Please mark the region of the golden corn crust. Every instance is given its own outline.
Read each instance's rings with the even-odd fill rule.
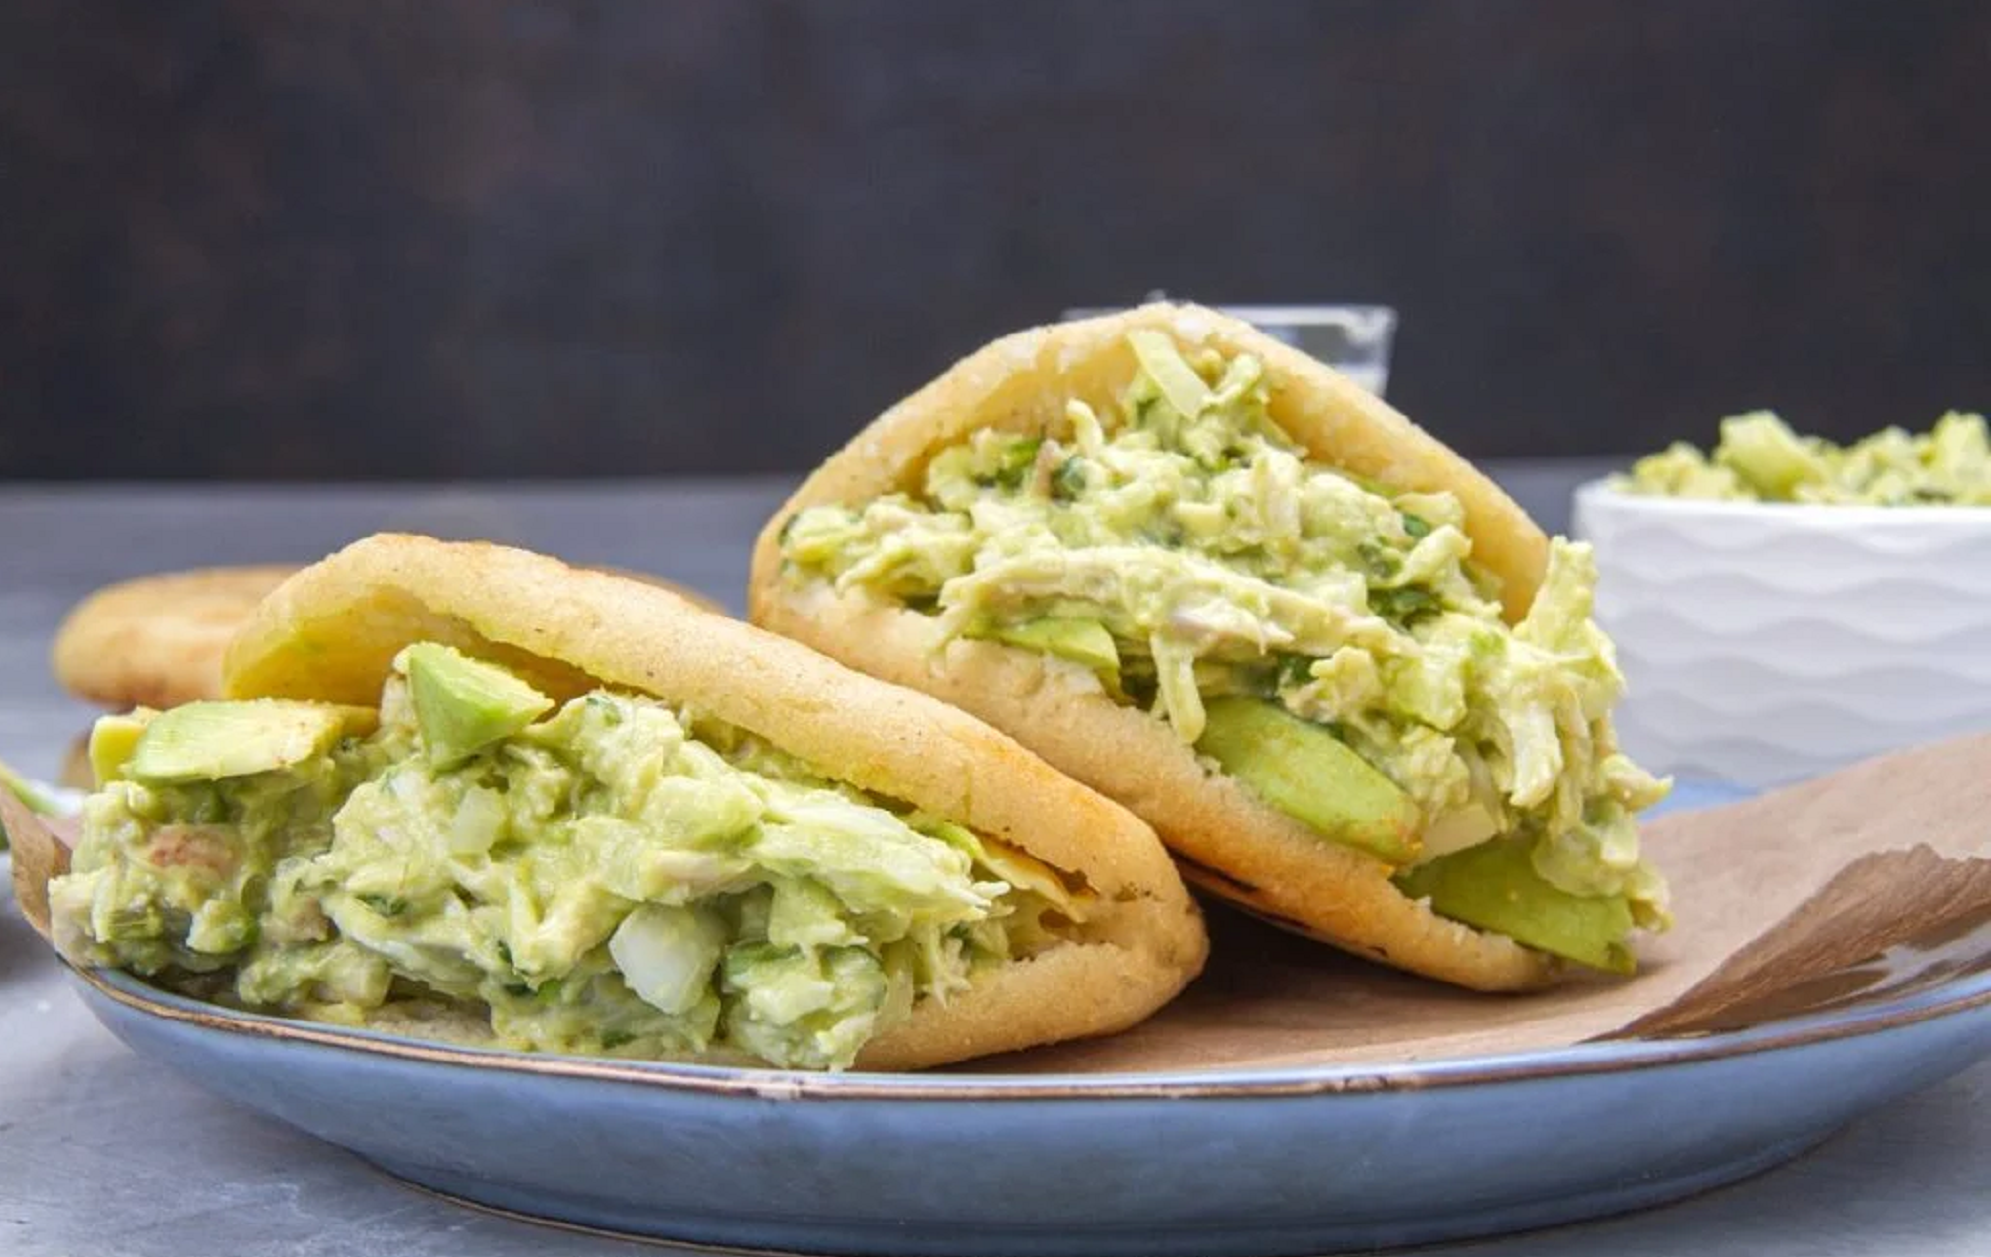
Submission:
[[[1069,943],[986,973],[944,1005],[927,1001],[865,1048],[861,1068],[913,1068],[1124,1028],[1159,1008],[1200,970],[1208,945],[1194,904],[1154,833],[1128,811],[1061,775],[1005,735],[930,697],[852,671],[801,645],[704,609],[654,584],[569,567],[551,558],[495,545],[384,535],[363,540],[293,576],[260,605],[226,654],[223,691],[231,697],[292,697],[364,704],[376,702],[394,655],[412,640],[437,640],[507,664],[564,698],[603,685],[641,691],[753,733],[837,778],[965,824],[1082,878],[1099,896],[1095,910]]]
[[[221,654],[261,599],[299,569],[294,564],[221,567],[151,575],[105,586],[74,607],[59,628],[52,649],[52,665],[59,682],[74,696],[118,712],[140,706],[163,708],[220,696]],[[666,588],[712,611],[723,610],[715,601],[687,588],[646,574],[601,569]]]
[[[1547,539],[1521,509],[1484,475],[1386,404],[1320,363],[1236,320],[1196,307],[1152,305],[1125,314],[1021,332],[990,344],[884,414],[811,475],[767,525],[757,543],[749,593],[752,619],[883,679],[925,691],[980,716],[1151,823],[1197,884],[1304,934],[1405,969],[1482,990],[1514,990],[1544,985],[1563,971],[1556,959],[1443,918],[1395,890],[1381,861],[1325,841],[1202,763],[1158,717],[1114,702],[1083,669],[1039,653],[977,640],[940,644],[932,620],[855,590],[838,595],[823,581],[784,580],[779,533],[795,512],[820,504],[859,504],[886,493],[916,488],[930,458],[977,430],[1059,431],[1067,398],[1109,404],[1135,371],[1125,334],[1144,327],[1167,331],[1183,344],[1258,355],[1276,382],[1269,414],[1292,437],[1322,460],[1399,489],[1453,492],[1465,507],[1476,559],[1500,578],[1509,617],[1525,613],[1546,566]]]
[[[53,640],[52,665],[59,682],[76,697],[119,711],[138,706],[165,707],[219,696],[221,658],[228,641],[263,597],[297,570],[294,565],[220,567],[147,576],[113,584],[91,594],[68,613]]]

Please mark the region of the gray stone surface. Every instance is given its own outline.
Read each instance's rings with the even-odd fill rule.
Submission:
[[[0,1252],[36,1257],[277,1257],[439,1257],[444,1254],[637,1253],[659,1249],[535,1227],[455,1207],[397,1185],[342,1152],[217,1100],[161,1066],[136,1058],[89,1017],[56,964],[7,903],[0,903]],[[648,569],[698,586],[738,607],[751,533],[782,493],[780,482],[462,489],[0,489],[0,756],[35,772],[52,772],[64,742],[85,726],[87,710],[62,698],[46,673],[45,647],[62,610],[93,585],[128,574],[199,563],[307,558],[359,533],[386,527],[493,536],[555,550],[579,559]],[[1980,1253],[1991,1243],[1991,1067],[1983,1065],[1857,1125],[1795,1165],[1681,1205],[1622,1219],[1444,1250],[1474,1257],[1580,1254],[1788,1255],[1893,1253],[1901,1257]],[[1498,468],[1519,497],[1554,527],[1564,520],[1567,490],[1590,466]],[[1626,1120],[1665,1121],[1665,1114],[1636,1114]]]

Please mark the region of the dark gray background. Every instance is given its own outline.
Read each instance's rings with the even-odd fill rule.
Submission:
[[[406,477],[790,470],[808,465],[876,411],[988,336],[1077,305],[1132,300],[1155,286],[1213,301],[1375,300],[1403,311],[1392,398],[1473,456],[1622,453],[1709,431],[1721,413],[1775,404],[1799,425],[1844,436],[1991,400],[1990,5],[1873,0],[1439,0],[1330,3],[658,3],[10,0],[0,15],[0,476]]]

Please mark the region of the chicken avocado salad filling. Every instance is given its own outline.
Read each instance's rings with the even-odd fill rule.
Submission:
[[[1164,333],[1137,330],[1128,337],[1137,368],[1128,387],[1104,413],[1074,397],[1043,435],[984,429],[930,459],[920,491],[798,511],[781,532],[785,579],[858,589],[936,618],[945,638],[987,638],[1058,657],[1091,673],[1114,700],[1150,709],[1212,766],[1327,838],[1363,849],[1391,864],[1400,888],[1445,915],[1601,969],[1631,970],[1630,933],[1668,925],[1664,882],[1640,855],[1635,816],[1668,790],[1618,750],[1609,713],[1624,689],[1611,644],[1591,619],[1595,566],[1588,546],[1556,539],[1541,589],[1518,624],[1504,621],[1493,578],[1473,562],[1463,507],[1451,493],[1396,492],[1322,463],[1293,441],[1267,414],[1276,384],[1255,356],[1183,351]]]
[[[1922,435],[1891,426],[1844,447],[1820,437],[1801,435],[1773,412],[1759,411],[1723,419],[1717,444],[1708,454],[1683,441],[1638,461],[1629,473],[1613,478],[1614,488],[1630,494],[1707,500],[1866,506],[1991,506],[1991,431],[1981,415],[1950,411]]]
[[[71,871],[50,884],[59,944],[77,962],[124,968],[203,998],[333,1022],[363,1024],[385,1009],[436,1006],[486,1022],[497,1045],[523,1050],[649,1058],[707,1055],[803,1068],[841,1068],[920,1000],[948,1000],[982,967],[1042,950],[1083,917],[1089,895],[1028,854],[827,777],[755,737],[645,696],[600,689],[558,705],[506,669],[424,642],[398,656],[378,711],[290,701],[211,702],[99,721],[90,748],[101,787],[87,799]]]

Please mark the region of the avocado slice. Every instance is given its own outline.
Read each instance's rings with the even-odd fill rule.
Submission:
[[[93,724],[88,741],[88,756],[95,784],[99,787],[118,777],[135,752],[140,738],[157,713],[148,708],[139,708],[127,714],[114,714],[101,717]]]
[[[1407,864],[1418,852],[1419,809],[1403,790],[1323,727],[1291,714],[1278,704],[1235,695],[1206,701],[1206,727],[1196,746],[1271,806],[1310,826],[1329,839],[1370,852],[1393,864]]]
[[[1442,857],[1402,873],[1394,880],[1401,891],[1412,898],[1427,898],[1437,914],[1480,928],[1506,935],[1523,944],[1605,971],[1626,976],[1636,972],[1636,955],[1624,941],[1635,928],[1630,908],[1623,896],[1604,898],[1578,897],[1556,887],[1536,873],[1531,858],[1532,839],[1522,834],[1488,841]]]
[[[321,753],[349,729],[369,724],[376,718],[369,710],[310,702],[264,699],[243,701],[196,701],[159,713],[143,726],[122,769],[125,775],[148,783],[228,779],[284,769]],[[104,736],[102,750],[106,764],[113,760],[126,730],[116,726]],[[93,734],[93,760],[98,756],[98,738]]]
[[[4,763],[0,761],[0,789],[12,794],[21,804],[38,816],[56,816],[65,810],[63,801],[52,792],[60,788],[47,786],[23,776]],[[5,830],[0,828],[0,850],[5,848]]]
[[[990,636],[1003,643],[1050,654],[1071,661],[1098,672],[1118,673],[1120,661],[1116,645],[1109,631],[1097,620],[1083,618],[1045,617],[1036,620],[991,630]]]
[[[407,676],[421,740],[431,762],[441,767],[462,761],[485,747],[523,729],[554,706],[553,700],[504,668],[472,658],[448,646],[424,642],[407,647],[396,662]]]

